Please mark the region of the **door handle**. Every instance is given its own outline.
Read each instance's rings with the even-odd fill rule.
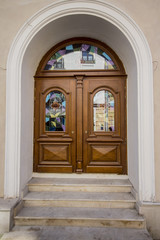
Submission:
[[[72,131],[72,134],[74,134],[74,131]]]

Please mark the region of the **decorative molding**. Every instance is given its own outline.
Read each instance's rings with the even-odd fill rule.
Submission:
[[[13,42],[8,56],[7,67],[6,98],[6,144],[5,167],[5,197],[15,197],[20,195],[20,174],[21,164],[20,153],[21,141],[20,137],[21,129],[21,71],[23,59],[26,49],[36,34],[45,26],[52,21],[64,16],[79,14],[86,14],[95,16],[104,19],[117,27],[126,37],[130,43],[134,51],[137,63],[137,74],[138,96],[138,143],[139,153],[138,157],[139,167],[139,197],[141,201],[151,201],[154,199],[155,191],[154,160],[154,138],[153,85],[152,58],[148,44],[144,35],[135,22],[125,13],[116,7],[108,3],[104,0],[57,0],[52,4],[41,10],[27,21],[17,34]],[[150,97],[148,101],[148,96]]]

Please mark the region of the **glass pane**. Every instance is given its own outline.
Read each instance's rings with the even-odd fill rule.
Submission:
[[[93,108],[94,126],[94,131],[113,131],[115,130],[114,121],[114,96],[108,91],[103,90],[96,93],[93,100]]]
[[[63,93],[59,91],[53,91],[49,93],[46,98],[46,107],[45,126],[45,130],[48,131],[65,131],[66,125],[66,102],[65,97]]]
[[[66,70],[87,69],[116,69],[116,65],[108,54],[99,48],[95,46],[87,44],[79,43],[78,44],[74,44],[68,45],[65,47],[61,49],[53,55],[47,63],[44,69],[45,70]]]

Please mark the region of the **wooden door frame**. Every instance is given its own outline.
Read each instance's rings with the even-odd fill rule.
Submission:
[[[76,78],[78,87],[77,88],[77,92],[81,97],[81,101],[82,99],[82,86],[83,78],[86,77],[103,77],[107,78],[111,77],[118,78],[125,78],[126,80],[127,74],[126,76],[125,70],[121,61],[118,56],[114,53],[114,51],[105,44],[97,40],[89,38],[79,37],[81,38],[72,38],[59,43],[48,51],[42,59],[37,69],[35,77],[35,83],[39,79],[50,79],[72,77]],[[44,70],[44,68],[46,64],[52,55],[63,47],[69,44],[79,43],[83,43],[81,42],[88,44],[92,44],[100,48],[106,52],[111,57],[115,64],[117,68],[116,69],[106,70],[52,70]],[[82,172],[82,167],[83,163],[82,162],[83,154],[82,147],[78,148],[77,149],[76,168],[76,172]],[[80,126],[77,132],[77,141],[81,142],[81,144],[83,140],[82,123],[78,122],[81,120],[77,120],[77,123],[81,125]],[[82,108],[83,104],[76,103],[78,111],[82,112],[83,110]],[[127,173],[127,161],[125,165],[125,171],[123,172]],[[126,112],[127,112],[125,108],[125,110],[125,119],[127,119],[127,117]],[[127,125],[126,127],[126,137],[127,135]],[[35,92],[36,94],[36,90],[35,88]],[[35,166],[34,169],[36,169]],[[126,94],[126,89],[125,92]]]

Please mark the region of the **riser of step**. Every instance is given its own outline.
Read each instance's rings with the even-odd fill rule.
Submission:
[[[77,200],[24,200],[24,207],[38,206],[47,207],[84,207],[109,208],[135,208],[135,202],[115,201],[95,201]]]
[[[146,227],[145,222],[146,221],[140,220],[121,220],[117,219],[112,220],[108,219],[71,219],[73,218],[66,219],[46,218],[35,218],[27,217],[29,218],[19,217],[15,217],[15,225],[18,226],[36,226],[34,225],[41,226],[76,226],[83,227],[106,227],[125,228],[132,228],[141,229]]]
[[[44,185],[28,185],[28,190],[31,191],[42,191],[47,192],[58,191],[62,192],[63,191],[82,192],[80,191],[87,192],[131,192],[131,186],[78,186],[80,185],[74,186],[66,186]]]

